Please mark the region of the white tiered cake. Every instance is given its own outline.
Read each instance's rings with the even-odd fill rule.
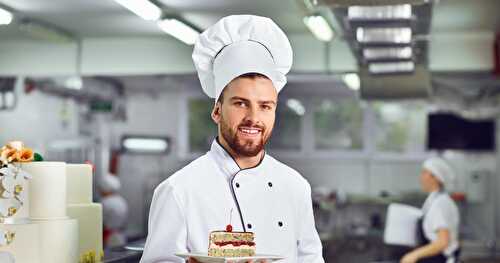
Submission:
[[[25,163],[13,163],[4,168],[1,178],[4,185],[9,185],[7,173],[14,173],[16,180],[28,173],[31,177],[28,181],[21,181],[16,184],[15,192],[21,192],[21,198],[8,199],[4,197],[9,195],[8,187],[2,187],[2,196],[7,203],[15,204],[15,200],[19,200],[20,206],[10,206],[8,216],[3,215],[0,225],[0,233],[4,233],[4,236],[10,238],[9,242],[0,243],[0,252],[7,252],[13,255],[16,263],[39,263],[46,262],[59,263],[78,262],[78,221],[68,217],[66,211],[66,164],[62,162],[27,162]]]
[[[67,198],[67,212],[70,217],[78,220],[79,226],[79,262],[83,263],[98,262],[102,260],[103,254],[103,242],[102,219],[102,204],[92,203],[92,169],[91,165],[85,164],[67,164],[67,187],[68,191]]]

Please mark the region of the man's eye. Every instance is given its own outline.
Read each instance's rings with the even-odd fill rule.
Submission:
[[[265,110],[270,110],[273,108],[271,106],[267,105],[262,105],[262,108]]]
[[[237,102],[235,102],[236,107],[237,106],[241,106],[242,107],[246,106],[246,103],[241,101]]]

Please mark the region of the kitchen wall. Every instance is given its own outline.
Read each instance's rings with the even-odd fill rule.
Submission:
[[[143,227],[148,218],[146,213],[153,187],[193,159],[178,155],[182,137],[179,123],[185,114],[180,111],[182,101],[180,95],[184,89],[180,84],[176,84],[165,91],[161,91],[153,89],[145,90],[138,87],[127,89],[127,122],[111,122],[108,128],[111,148],[118,148],[121,136],[125,134],[166,136],[172,137],[172,149],[168,156],[140,155],[127,154],[120,157],[118,172],[123,184],[122,192],[129,203],[131,212],[130,235],[138,235],[144,231]],[[314,188],[319,187],[342,191],[351,194],[368,194],[376,197],[384,190],[395,194],[406,191],[419,191],[418,175],[423,158],[382,158],[375,156],[364,158],[335,157],[301,158],[278,155],[276,157],[301,172],[308,180]],[[78,106],[73,102],[36,92],[26,95],[18,84],[19,104],[13,112],[0,112],[0,140],[2,144],[9,140],[16,138],[25,141],[28,145],[43,149],[45,144],[54,139],[78,139]],[[498,208],[499,197],[494,193],[500,187],[496,163],[500,160],[500,155],[476,155],[452,154],[451,158],[455,167],[464,172],[459,175],[458,189],[472,191],[477,202],[467,207],[465,221],[470,227],[473,236],[481,236],[489,240],[488,233],[493,233],[496,225],[498,234],[500,220],[493,221],[493,213],[497,213],[497,219],[500,219],[500,212]],[[484,187],[470,190],[466,188],[474,185],[467,180],[474,173],[489,173]]]
[[[11,111],[0,111],[0,145],[11,140],[23,140],[27,146],[32,147],[41,152],[45,152],[47,143],[56,139],[66,139],[75,138],[78,134],[78,106],[71,100],[67,100],[47,95],[35,90],[27,95],[24,90],[23,77],[16,82],[16,93],[18,97],[17,107]]]

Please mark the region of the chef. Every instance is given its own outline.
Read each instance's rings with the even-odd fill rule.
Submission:
[[[429,159],[424,162],[420,178],[423,190],[429,194],[423,206],[422,210],[424,215],[420,221],[417,232],[420,239],[421,246],[412,251],[403,257],[401,263],[456,263],[460,252],[459,245],[459,214],[457,206],[446,192],[446,187],[450,185],[455,177],[453,171],[446,161],[440,158],[435,157]]]
[[[235,231],[255,232],[256,254],[271,254],[286,257],[282,262],[302,262],[313,263],[324,262],[322,255],[322,246],[314,224],[310,185],[299,173],[267,154],[264,149],[273,129],[279,93],[286,83],[286,75],[292,66],[292,49],[284,32],[269,18],[249,15],[236,15],[223,18],[200,35],[195,45],[192,57],[204,92],[215,101],[211,117],[218,127],[218,135],[214,140],[208,152],[168,178],[155,189],[149,216],[148,235],[141,263],[162,262],[184,262],[174,253],[208,252],[208,236],[211,231],[223,230],[230,223]]]
[[[103,239],[105,246],[110,248],[123,246],[127,243],[127,239],[125,229],[128,217],[128,205],[125,199],[118,193],[121,188],[121,183],[116,175],[109,173],[102,177],[99,182],[99,188],[101,195],[101,201],[103,209],[103,226],[104,234]]]

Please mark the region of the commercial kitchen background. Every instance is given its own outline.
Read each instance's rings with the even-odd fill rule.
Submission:
[[[276,128],[268,151],[300,172],[313,186],[317,226],[325,246],[325,254],[331,263],[348,256],[356,262],[384,257],[379,249],[386,205],[394,199],[420,205],[423,198],[418,179],[422,161],[437,152],[427,150],[427,113],[441,110],[448,111],[473,119],[499,119],[500,0],[370,1],[402,4],[413,3],[411,18],[395,21],[411,28],[411,74],[373,74],[356,33],[356,27],[370,26],[389,27],[394,21],[371,22],[363,20],[349,19],[346,4],[358,4],[363,1],[333,0],[308,1],[230,0],[160,0],[155,2],[162,7],[166,15],[174,15],[202,30],[226,15],[247,13],[271,17],[288,35],[294,50],[294,62],[287,87],[281,95]],[[44,153],[47,159],[75,162],[91,161],[95,164],[97,178],[111,169],[123,183],[121,193],[129,204],[130,216],[127,228],[129,241],[145,237],[150,197],[155,186],[174,172],[207,150],[216,130],[209,117],[212,101],[203,95],[191,58],[192,47],[165,33],[152,21],[146,21],[112,0],[1,0],[0,4],[14,13],[14,22],[0,27],[0,93],[6,98],[3,103],[6,109],[0,110],[0,143],[18,139]],[[499,151],[477,152],[455,150],[443,152],[458,172],[458,179],[453,191],[465,193],[466,201],[459,202],[463,220],[461,231],[465,256],[486,257],[494,254],[500,232]],[[123,147],[123,140],[128,137],[166,139],[169,151],[160,154],[136,153]],[[325,18],[335,34],[330,41],[319,41],[303,22],[304,17],[317,14]],[[10,88],[13,77],[16,83]]]

